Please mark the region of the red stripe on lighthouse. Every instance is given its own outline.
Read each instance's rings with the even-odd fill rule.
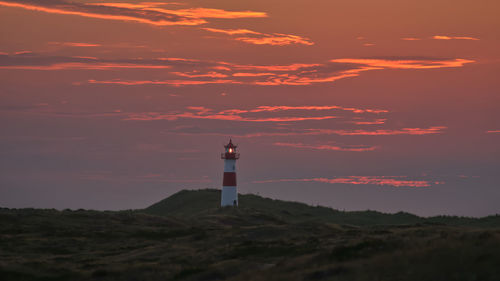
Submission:
[[[223,186],[236,186],[236,173],[234,172],[224,172],[223,181]]]

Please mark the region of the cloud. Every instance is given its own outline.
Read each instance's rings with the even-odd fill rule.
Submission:
[[[303,37],[295,35],[275,33],[271,34],[264,34],[260,37],[241,37],[235,38],[235,40],[253,44],[258,45],[266,45],[283,46],[293,44],[301,44],[310,46],[314,44],[310,39]]]
[[[194,113],[188,112],[180,113],[164,114],[153,112],[148,113],[132,114],[123,120],[147,121],[162,120],[176,120],[180,118],[195,119],[223,120],[229,121],[252,122],[291,122],[313,120],[323,120],[337,118],[336,116],[325,116],[303,117],[269,117],[263,118],[253,117],[243,117],[239,115],[229,114],[206,114],[208,115],[201,114],[199,115]]]
[[[304,149],[320,150],[339,151],[361,152],[370,151],[376,150],[379,147],[375,146],[367,146],[363,145],[359,146],[342,146],[327,144],[321,144],[311,145],[300,143],[292,143],[276,142],[272,145],[279,146],[290,147]]]
[[[123,69],[167,69],[171,67],[167,66],[153,65],[148,65],[120,63],[78,63],[62,63],[44,66],[31,66],[27,65],[23,66],[0,66],[0,69],[23,70],[100,70]],[[87,82],[91,83],[91,79]]]
[[[115,110],[107,112],[92,112],[64,111],[56,110],[48,104],[42,103],[36,105],[18,106],[0,106],[0,111],[9,113],[68,118],[118,118],[124,121],[156,121],[160,120],[173,121],[183,119],[206,120],[213,120],[252,123],[280,123],[285,124],[290,122],[313,121],[332,120],[341,117],[343,121],[350,116],[339,116],[331,112],[333,110],[350,112],[354,114],[379,114],[387,112],[386,110],[357,108],[337,106],[259,106],[254,108],[244,109],[233,108],[218,111],[201,106],[190,106],[183,111],[161,112],[125,112],[121,110]],[[434,126],[426,128],[411,128],[368,130],[342,130],[315,128],[298,129],[294,127],[272,127],[270,131],[245,133],[232,132],[233,136],[241,138],[272,137],[307,136],[331,135],[346,136],[382,136],[405,135],[430,135],[443,133],[447,127],[441,126]],[[289,143],[281,142],[274,145],[310,149],[349,151],[370,151],[378,148],[371,146],[345,146],[328,144],[314,145],[299,143]],[[207,135],[214,136],[227,135],[227,132],[217,132],[202,130],[180,129],[167,131],[164,133],[182,135]],[[357,122],[360,117],[351,117],[355,121],[340,122],[349,123]],[[242,127],[243,132],[249,128]]]
[[[442,126],[434,126],[427,128],[413,128],[391,129],[369,130],[342,130],[320,129],[306,129],[311,134],[333,134],[345,136],[353,136],[357,135],[370,136],[375,136],[398,135],[417,135],[438,134],[442,133],[448,127]]]
[[[123,69],[166,69],[171,68],[174,63],[167,63],[161,60],[129,59],[101,59],[93,57],[77,56],[68,57],[56,56],[47,56],[29,52],[25,52],[21,53],[17,53],[14,55],[0,55],[0,69],[25,70],[44,70],[48,71],[53,70],[100,70]]]
[[[267,72],[269,73],[263,72],[265,73],[233,73],[232,76],[237,77],[251,77],[268,76],[272,76],[276,74]]]
[[[473,40],[475,41],[480,40],[479,38],[463,36],[452,36],[440,35],[436,35],[432,37],[432,39],[439,40]]]
[[[0,1],[0,6],[14,7],[43,12],[56,14],[73,15],[91,18],[125,21],[142,23],[156,26],[179,25],[198,25],[206,23],[204,19],[183,17],[172,14],[168,14],[152,11],[146,11],[137,9],[114,7],[81,3],[71,2],[61,0],[45,1],[28,1],[14,1],[10,2],[4,1]]]
[[[463,36],[452,36],[440,35],[436,35],[429,38],[427,39],[440,40],[472,40],[476,41],[480,40],[479,38]],[[403,37],[405,38],[401,38],[401,40],[408,41],[416,41],[423,40],[422,38],[414,37]]]
[[[206,28],[202,28],[205,30],[210,32],[219,33],[223,33],[228,35],[232,35],[251,34],[257,34],[257,35],[261,34],[260,32],[256,32],[251,30],[245,29],[224,29]]]
[[[246,29],[226,29],[204,28],[204,30],[211,32],[219,33],[223,33],[229,35],[241,35],[245,34],[251,36],[239,37],[233,39],[247,43],[258,45],[266,45],[283,46],[292,44],[315,45],[310,39],[296,35],[276,33],[269,34],[265,33],[258,32]]]
[[[267,17],[267,14],[264,12],[246,11],[229,11],[220,9],[206,8],[193,8],[172,10],[158,7],[168,3],[142,2],[138,4],[126,3],[91,3],[87,5],[93,5],[109,7],[114,7],[130,9],[134,10],[151,11],[159,12],[165,14],[174,14],[174,15],[192,18],[204,18],[227,19],[250,18],[260,18]]]
[[[238,70],[243,70],[262,71],[285,72],[309,70],[314,70],[314,68],[322,66],[322,64],[312,63],[306,64],[308,63],[295,63],[287,65],[248,65],[234,64],[226,63],[225,66]]]
[[[500,133],[500,130],[489,130],[487,131],[485,132],[487,133]]]
[[[362,72],[374,70],[393,69],[432,69],[456,67],[461,67],[468,63],[474,62],[473,60],[461,59],[440,59],[418,58],[411,59],[405,58],[400,59],[396,58],[386,59],[335,59],[323,64],[313,63],[300,63],[285,65],[249,65],[233,64],[225,62],[220,62],[216,65],[212,66],[212,69],[216,69],[224,74],[231,75],[233,79],[218,80],[230,84],[241,84],[265,86],[278,86],[283,85],[298,86],[302,86],[320,83],[327,83],[346,78],[359,76]],[[169,84],[169,81],[158,82],[150,84]],[[209,74],[209,70],[199,70],[200,73],[204,71]],[[180,83],[175,83],[175,85],[187,85]]]
[[[181,9],[176,10],[160,8],[158,3],[154,3],[144,2],[139,4],[123,3],[85,3],[73,2],[62,0],[48,0],[44,1],[26,0],[18,0],[16,1],[0,1],[0,6],[13,7],[55,14],[72,15],[90,18],[135,22],[158,26],[181,25],[200,25],[208,22],[204,19],[210,18],[225,19],[268,17],[266,13],[250,11],[228,11],[220,9],[197,8]]]
[[[24,51],[20,51],[14,52],[14,55],[22,55],[34,53],[32,51],[22,50]],[[6,55],[8,55],[7,53]]]
[[[219,84],[238,84],[238,82],[231,80],[224,79],[212,80],[99,80],[89,79],[87,82],[90,84],[98,84],[121,85],[129,86],[146,85],[166,85],[179,87],[180,86],[196,85]]]
[[[73,47],[99,47],[103,45],[95,43],[76,42],[50,42],[47,44],[52,45],[57,45]]]
[[[352,123],[358,125],[377,125],[384,124],[387,120],[388,119],[384,119],[380,118],[381,119],[376,119],[369,121],[360,121],[354,120],[356,121],[349,121]]]
[[[436,127],[422,128],[385,129],[383,130],[344,130],[322,129],[296,129],[292,128],[288,129],[280,128],[280,131],[255,132],[239,134],[233,132],[232,136],[240,138],[272,137],[306,136],[332,135],[345,136],[384,136],[407,135],[434,135],[443,133],[446,127],[440,126],[434,126]],[[179,130],[181,131],[168,131],[165,133],[170,133],[184,135],[199,135],[222,136],[227,135],[227,132],[223,132],[189,131]]]
[[[271,180],[255,181],[252,183],[264,183],[287,182],[316,182],[332,184],[341,184],[364,185],[392,186],[395,187],[430,187],[433,183],[429,181],[423,180],[410,180],[400,179],[406,177],[394,177],[380,176],[376,177],[372,176],[348,176],[350,177],[326,178],[317,178],[295,179],[283,179]]]
[[[264,18],[269,16],[264,12],[250,11],[230,11],[221,9],[205,8],[198,7],[194,8],[172,9],[162,7],[172,3],[156,3],[152,2],[128,3],[86,3],[74,2],[63,0],[48,0],[44,1],[26,0],[16,0],[4,1],[0,0],[0,6],[10,7],[49,13],[54,14],[71,15],[92,18],[142,23],[155,26],[170,26],[174,25],[195,26],[202,25],[208,23],[207,19],[230,19],[253,18]],[[228,35],[247,35],[235,38],[234,40],[257,45],[264,45],[283,46],[293,44],[312,45],[314,44],[310,39],[296,35],[277,33],[263,33],[246,29],[232,29],[202,28],[207,31],[217,33],[222,33]],[[81,47],[91,47],[83,45],[73,45]]]
[[[221,120],[247,122],[291,122],[313,120],[324,120],[337,118],[336,115],[327,114],[318,116],[306,116],[302,115],[262,117],[252,117],[257,113],[278,113],[284,111],[315,111],[338,110],[348,111],[356,113],[369,113],[376,114],[388,112],[387,110],[375,109],[366,109],[337,106],[260,106],[248,109],[228,109],[219,111],[215,111],[209,108],[203,107],[196,107],[192,106],[187,108],[187,111],[166,113],[154,112],[134,113],[127,116],[125,120],[147,121],[162,120],[176,120],[181,118],[194,119],[200,119]]]
[[[184,77],[193,78],[207,77],[214,78],[224,78],[228,76],[228,75],[216,72],[211,72],[200,74],[196,73],[192,73],[174,72],[169,72],[172,74]]]
[[[102,52],[102,51],[109,52],[110,50],[109,49],[113,49],[117,48],[124,49],[141,49],[150,48],[146,45],[142,45],[127,43],[128,42],[112,43],[107,44],[101,43],[76,42],[66,42],[50,41],[52,42],[47,42],[47,45],[51,46],[64,47],[87,47],[97,49]],[[94,59],[98,59],[95,56]],[[76,56],[79,57],[83,57],[81,56]],[[152,50],[153,52],[156,50]],[[53,48],[50,49],[54,50]]]
[[[245,11],[229,11],[220,9],[198,8],[190,8],[192,9],[172,10],[167,11],[175,14],[182,15],[190,17],[199,18],[205,18],[226,19],[252,18],[264,18],[269,16],[265,12]]]
[[[317,73],[315,76],[311,77],[304,73],[300,74],[274,73],[272,75],[259,73],[243,75],[239,74],[230,79],[204,80],[129,80],[114,79],[116,80],[100,80],[92,79],[87,81],[88,83],[95,84],[137,85],[144,85],[148,84],[157,85],[183,86],[188,85],[215,84],[237,84],[246,85],[269,86],[278,86],[282,85],[297,86],[304,86],[319,83],[333,82],[345,78],[359,76],[355,73],[337,73],[325,74]],[[182,74],[179,72],[171,72],[171,74],[187,77],[192,76],[188,73]],[[208,79],[210,75],[199,74],[198,77],[206,76],[204,77]],[[269,68],[274,68],[274,66],[269,66]],[[20,67],[20,69],[24,69],[26,67]],[[276,66],[277,69],[282,66]],[[5,67],[8,68],[15,68],[11,67]]]
[[[260,112],[264,111],[273,112],[277,111],[298,110],[329,110],[338,109],[347,111],[351,111],[355,113],[387,113],[389,110],[381,109],[372,109],[360,108],[346,107],[334,105],[329,106],[258,106],[257,108],[249,110],[249,112]]]
[[[80,81],[76,85],[85,83],[94,84],[131,86],[136,85],[166,85],[175,87],[193,85],[220,84],[231,84],[269,86],[303,86],[321,83],[329,83],[350,77],[356,77],[367,71],[390,69],[433,69],[455,67],[462,67],[466,64],[474,62],[473,60],[461,59],[412,58],[404,57],[355,59],[351,58],[334,59],[323,63],[294,63],[286,65],[265,65],[237,64],[221,61],[208,61],[171,57],[165,57],[153,59],[105,59],[89,57],[76,57],[50,56],[33,53],[21,53],[12,55],[0,55],[0,69],[33,70],[76,70],[147,69],[160,71],[165,78],[161,80],[141,79],[123,79],[117,78],[102,80],[93,77],[84,82]]]
[[[344,63],[348,63],[364,65],[380,69],[431,69],[440,68],[457,67],[461,67],[465,64],[474,62],[473,60],[461,59],[441,60],[419,59],[421,60],[409,59],[400,59],[396,60],[380,59],[356,59],[347,58],[343,59],[337,59],[331,60],[331,62]]]

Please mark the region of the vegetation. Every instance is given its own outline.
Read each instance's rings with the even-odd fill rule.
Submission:
[[[315,207],[302,203],[270,199],[251,194],[239,195],[239,207],[235,210],[231,208],[219,208],[220,202],[220,191],[215,189],[206,189],[202,190],[183,190],[139,212],[157,215],[199,219],[223,214],[229,216],[234,216],[240,219],[246,219],[253,216],[268,216],[288,223],[307,222],[320,222],[361,226],[422,224],[437,224],[486,227],[500,227],[500,215],[495,215],[482,218],[473,218],[450,216],[439,216],[428,218],[423,218],[409,213],[401,212],[394,214],[387,214],[375,211],[362,211],[346,212],[320,206]]]
[[[391,215],[374,212],[342,212],[322,207],[312,207],[304,204],[267,199],[252,195],[240,195],[240,208],[218,208],[220,192],[213,190],[180,192],[144,210],[109,212],[81,210],[0,209],[0,280],[420,280],[500,280],[500,229],[498,216],[479,219],[451,217],[421,218],[410,214],[400,213]]]

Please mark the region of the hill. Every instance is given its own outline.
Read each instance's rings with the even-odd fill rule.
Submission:
[[[391,225],[424,224],[438,224],[485,227],[500,227],[500,216],[490,216],[482,218],[473,218],[450,216],[440,216],[424,218],[408,213],[400,212],[393,214],[388,214],[375,211],[356,211],[346,212],[320,206],[311,206],[303,203],[278,200],[267,198],[252,194],[239,194],[239,207],[235,210],[231,208],[220,208],[220,190],[212,189],[205,189],[201,190],[183,190],[140,211],[148,214],[186,218],[206,218],[223,214],[248,220],[249,215],[272,219],[289,223],[306,222],[321,222],[359,226]]]
[[[80,281],[93,280],[116,281],[149,280],[182,280],[199,281],[222,280],[333,280],[344,281],[385,280],[389,281],[458,280],[474,280],[495,281],[500,279],[500,227],[490,227],[498,222],[494,216],[488,224],[481,219],[431,218],[436,221],[461,222],[469,226],[437,224],[410,214],[384,214],[376,212],[342,212],[327,208],[264,198],[254,195],[240,195],[241,208],[218,208],[219,193],[215,190],[182,191],[143,210],[107,212],[84,210],[22,209],[0,209],[0,280],[47,281],[65,280]],[[472,224],[485,225],[489,227],[477,227]]]

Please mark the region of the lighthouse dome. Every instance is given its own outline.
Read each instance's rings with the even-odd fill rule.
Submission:
[[[232,139],[230,139],[229,143],[226,145],[224,145],[225,151],[225,152],[221,154],[221,158],[224,159],[238,159],[239,157],[239,153],[236,153],[236,150],[237,146],[232,143]]]
[[[231,148],[236,149],[237,146],[232,143],[232,139],[231,138],[228,144],[224,146],[226,149]]]

